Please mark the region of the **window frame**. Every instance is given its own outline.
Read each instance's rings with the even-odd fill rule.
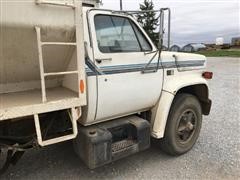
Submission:
[[[137,42],[140,48],[140,51],[130,51],[128,52],[129,51],[117,52],[102,52],[100,49],[98,44],[97,43],[97,47],[99,51],[100,52],[104,54],[109,54],[126,53],[135,53],[150,52],[154,50],[152,49],[154,49],[152,44],[149,40],[147,36],[148,35],[145,35],[143,31],[134,20],[126,16],[116,15],[110,14],[98,13],[100,14],[95,14],[93,18],[94,28],[95,33],[96,37],[96,41],[98,38],[97,39],[96,27],[95,20],[96,16],[109,16],[116,17],[125,18],[129,21],[129,25],[130,24],[135,36],[137,40]],[[133,23],[139,31],[140,33],[148,44],[150,48],[150,50],[143,50],[143,49],[138,36],[137,35],[137,31],[136,33],[134,26],[133,28]]]

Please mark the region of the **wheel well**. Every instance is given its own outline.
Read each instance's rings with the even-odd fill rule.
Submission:
[[[198,98],[199,101],[201,105],[202,111],[202,112],[204,115],[208,115],[210,111],[211,105],[211,100],[208,99],[209,94],[207,85],[203,84],[195,84],[197,85],[192,85],[184,87],[178,90],[176,94],[185,93],[191,94]]]

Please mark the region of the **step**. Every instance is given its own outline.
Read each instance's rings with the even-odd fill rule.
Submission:
[[[112,144],[112,153],[116,153],[125,149],[134,145],[136,145],[136,142],[138,141],[130,139],[124,139],[126,140],[119,141]]]
[[[75,46],[78,44],[75,42],[41,42],[42,47],[44,45],[58,45],[71,46]]]
[[[78,74],[78,71],[66,71],[64,72],[56,72],[44,73],[45,78],[47,76],[53,76],[60,75],[73,74]]]
[[[62,142],[73,139],[77,136],[78,132],[77,125],[77,120],[78,116],[75,107],[72,107],[71,109],[71,113],[69,113],[70,118],[72,126],[72,134],[65,135],[50,139],[46,140],[43,140],[41,128],[39,116],[39,114],[34,114],[34,121],[36,132],[38,144],[43,147],[44,146],[45,146]]]
[[[114,142],[112,145],[112,154],[113,160],[116,160],[131,154],[135,153],[139,151],[139,147],[137,141],[138,140],[127,139],[122,140],[117,142]]]

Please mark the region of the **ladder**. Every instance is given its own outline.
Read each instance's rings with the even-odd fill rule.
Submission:
[[[37,0],[36,2],[38,5],[43,4],[53,5],[70,7],[73,8],[75,16],[75,23],[76,31],[75,29],[76,37],[76,42],[42,42],[41,39],[41,28],[36,26],[35,28],[37,36],[38,57],[39,61],[40,71],[41,85],[42,97],[42,101],[43,103],[47,102],[46,89],[45,77],[50,76],[58,75],[77,74],[78,76],[78,87],[80,87],[81,75],[80,69],[79,68],[81,63],[80,58],[81,60],[81,55],[78,53],[81,51],[82,47],[80,47],[81,41],[82,40],[83,42],[81,35],[81,26],[80,22],[81,12],[81,3],[76,2],[80,0],[72,0],[72,3],[69,3],[69,0],[54,0],[56,1],[50,0]],[[72,71],[56,72],[45,73],[44,68],[43,53],[43,49],[42,51],[43,46],[52,46],[50,45],[65,46],[74,46],[76,47],[77,59],[77,69],[76,71]],[[78,95],[80,98],[81,94],[80,89]]]
[[[82,56],[79,52],[83,49],[82,23],[81,16],[82,2],[79,0],[68,0],[36,0],[36,4],[39,5],[43,4],[46,5],[50,5],[70,7],[74,10],[75,28],[76,38],[76,42],[41,42],[41,28],[35,25],[35,29],[37,37],[38,56],[39,62],[40,72],[41,84],[42,104],[47,102],[45,78],[49,76],[65,75],[70,74],[77,74],[78,78],[78,87],[82,86],[82,82],[85,77],[85,73],[80,71],[80,66],[84,67],[83,61],[81,61]],[[44,70],[43,53],[43,46],[53,46],[51,45],[60,46],[76,46],[77,62],[77,70],[72,71],[54,72],[50,72],[46,73]],[[80,115],[75,107],[72,107],[69,115],[71,120],[73,133],[68,135],[66,135],[51,139],[47,140],[43,140],[41,130],[39,119],[39,114],[34,114],[34,120],[36,131],[38,143],[39,145],[44,146],[72,139],[76,137],[78,132],[77,127],[77,120]],[[79,98],[83,95],[79,87],[78,93]]]
[[[79,65],[77,65],[77,70],[75,71],[70,71],[58,72],[54,72],[46,73],[44,70],[43,55],[42,51],[42,47],[46,45],[55,45],[62,46],[60,45],[67,46],[77,46],[77,44],[76,42],[72,43],[64,42],[42,42],[41,39],[41,28],[39,27],[35,27],[35,28],[37,35],[38,54],[39,58],[40,74],[41,82],[42,100],[43,103],[47,102],[46,92],[45,77],[50,76],[59,75],[76,74],[78,75],[79,73]],[[78,77],[78,81],[80,81],[79,75]],[[77,64],[79,64],[78,62]]]

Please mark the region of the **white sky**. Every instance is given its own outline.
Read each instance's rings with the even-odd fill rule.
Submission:
[[[231,37],[236,36],[240,36],[240,0],[153,0],[156,9],[163,7],[170,7],[172,12],[171,31],[171,44],[175,43],[181,45],[192,42],[215,42],[216,37],[224,37],[225,42],[230,42]],[[123,10],[139,10],[139,3],[143,3],[143,0],[123,0]],[[103,4],[102,8],[119,10],[119,0],[102,0]]]

